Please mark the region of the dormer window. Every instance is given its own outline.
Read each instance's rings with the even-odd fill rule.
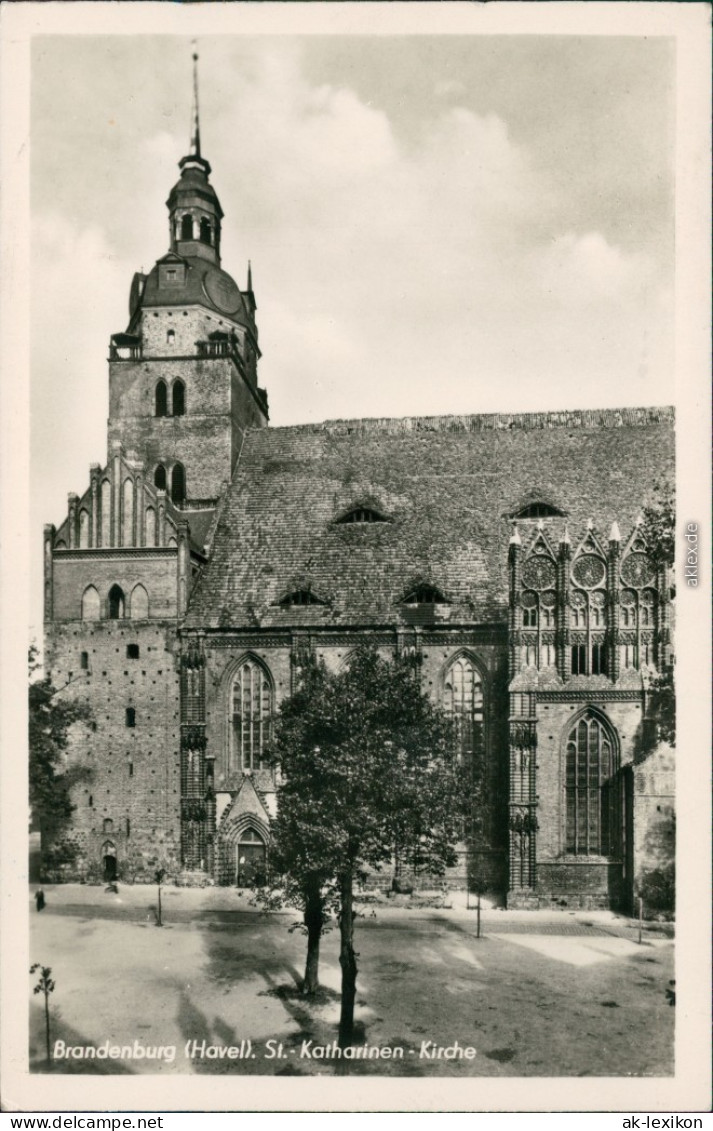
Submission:
[[[326,603],[320,599],[310,590],[306,589],[299,589],[285,596],[279,601],[279,605],[283,607],[291,607],[313,605],[323,605]]]
[[[447,604],[449,603],[440,590],[434,586],[427,583],[421,583],[412,590],[404,599],[403,603],[410,605],[424,605]]]
[[[387,518],[372,508],[368,507],[356,507],[351,510],[336,520],[336,523],[341,525],[352,524],[360,524],[385,523],[389,521]]]
[[[524,507],[519,511],[512,514],[511,517],[515,519],[537,519],[551,517],[564,517],[564,512],[551,504],[540,501],[531,503]]]

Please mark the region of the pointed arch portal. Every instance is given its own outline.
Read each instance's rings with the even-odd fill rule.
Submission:
[[[267,877],[267,847],[265,841],[259,832],[253,826],[247,826],[240,834],[236,844],[236,880],[238,886],[252,887],[265,885]]]

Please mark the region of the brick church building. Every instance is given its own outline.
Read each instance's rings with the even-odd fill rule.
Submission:
[[[108,462],[92,465],[82,494],[70,494],[67,516],[44,531],[44,606],[47,669],[55,685],[92,706],[93,726],[75,728],[68,759],[87,771],[74,790],[73,838],[79,853],[64,875],[139,878],[163,860],[187,882],[250,883],[266,875],[276,783],[265,757],[273,717],[309,652],[336,670],[360,642],[371,641],[388,657],[408,650],[430,695],[460,721],[459,733],[482,778],[480,841],[463,843],[450,884],[482,883],[513,906],[630,906],[641,871],[667,847],[673,802],[672,752],[649,742],[647,682],[668,661],[670,604],[667,577],[650,559],[639,516],[655,478],[673,477],[673,410],[654,408],[336,421],[293,427],[269,428],[267,392],[259,386],[257,306],[249,269],[244,290],[221,266],[222,210],[201,148],[196,112],[191,146],[168,198],[169,249],[147,275],[136,273],[130,287],[128,326],[109,340]]]

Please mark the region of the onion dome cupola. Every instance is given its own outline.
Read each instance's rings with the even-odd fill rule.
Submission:
[[[170,226],[170,250],[180,256],[201,258],[220,266],[220,241],[223,212],[216,193],[209,181],[211,166],[201,154],[197,72],[198,55],[193,53],[193,101],[190,152],[178,162],[181,173],[179,181],[172,188],[167,201]]]

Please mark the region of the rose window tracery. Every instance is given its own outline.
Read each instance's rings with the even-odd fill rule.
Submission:
[[[652,583],[655,577],[655,569],[645,553],[633,553],[624,559],[620,570],[622,581],[633,588],[641,588]]]
[[[542,555],[538,555],[527,560],[523,567],[522,577],[524,585],[534,590],[545,590],[552,589],[556,583],[556,573],[555,566],[551,559]]]
[[[605,563],[598,557],[587,554],[577,559],[572,568],[572,577],[577,584],[586,589],[592,589],[603,583],[606,575]]]

